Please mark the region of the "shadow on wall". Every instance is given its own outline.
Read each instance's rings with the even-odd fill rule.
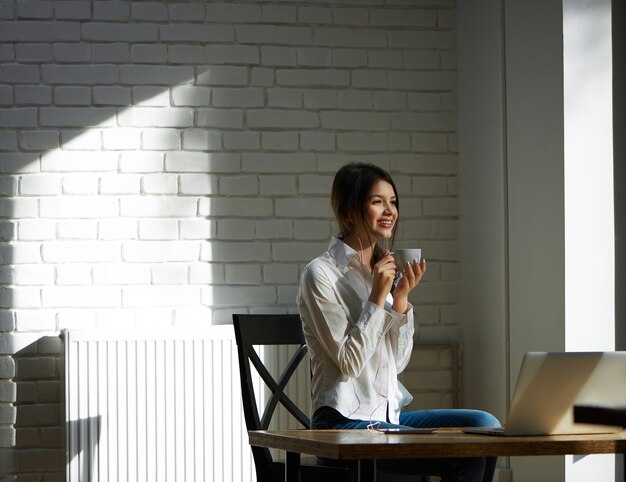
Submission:
[[[3,402],[10,403],[1,407],[2,419],[3,424],[0,429],[2,434],[2,443],[0,447],[1,475],[15,474],[62,473],[65,462],[65,435],[62,375],[63,371],[62,344],[58,336],[30,336],[34,341],[29,343],[27,335],[16,334],[10,341],[9,346],[3,345],[2,352],[12,352],[14,365],[12,381],[2,381]]]

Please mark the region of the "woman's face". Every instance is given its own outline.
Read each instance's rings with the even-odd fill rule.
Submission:
[[[392,237],[394,227],[398,219],[397,199],[391,184],[383,180],[379,180],[374,185],[368,199],[366,208],[364,224],[360,225],[358,230],[359,238],[376,240],[383,239],[388,239]]]

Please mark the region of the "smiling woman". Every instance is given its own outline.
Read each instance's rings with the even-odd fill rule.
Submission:
[[[333,238],[327,251],[310,262],[303,271],[298,297],[299,309],[311,362],[312,380],[312,429],[364,429],[499,426],[497,419],[488,413],[476,410],[401,410],[411,402],[412,397],[397,377],[408,365],[412,351],[415,331],[414,308],[408,301],[408,294],[417,287],[426,272],[426,261],[422,259],[397,266],[390,251],[377,246],[378,241],[387,240],[394,235],[399,213],[398,195],[393,179],[385,170],[372,164],[350,163],[339,169],[332,184],[331,202],[340,230],[338,237]],[[444,481],[489,482],[494,476],[496,458],[476,458],[452,460],[416,460],[402,464],[386,461],[381,466],[414,475],[438,475]]]

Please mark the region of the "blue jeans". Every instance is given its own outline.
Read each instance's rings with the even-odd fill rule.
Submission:
[[[442,482],[492,482],[497,459],[493,457],[485,458],[425,459],[419,459],[403,461],[389,460],[378,460],[376,464],[385,471],[406,474],[440,476]],[[400,415],[400,425],[380,421],[379,428],[403,427],[401,426],[420,428],[481,426],[500,426],[500,422],[492,415],[484,411],[463,409],[435,409],[431,410],[403,411]],[[322,407],[315,412],[312,421],[312,429],[366,429],[370,422],[365,420],[352,420],[345,417],[336,410],[329,407]]]

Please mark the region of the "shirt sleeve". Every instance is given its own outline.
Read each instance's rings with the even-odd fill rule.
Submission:
[[[413,308],[409,303],[409,308],[405,314],[401,316],[398,322],[393,324],[389,331],[389,333],[398,373],[400,373],[405,369],[409,362],[412,352],[415,330]]]
[[[358,377],[369,359],[376,351],[378,345],[388,331],[401,320],[401,315],[390,312],[366,300],[356,322],[350,320],[348,310],[341,302],[335,289],[322,268],[318,266],[309,266],[305,270],[301,279],[299,305],[301,317],[326,353],[335,363],[344,376]]]

